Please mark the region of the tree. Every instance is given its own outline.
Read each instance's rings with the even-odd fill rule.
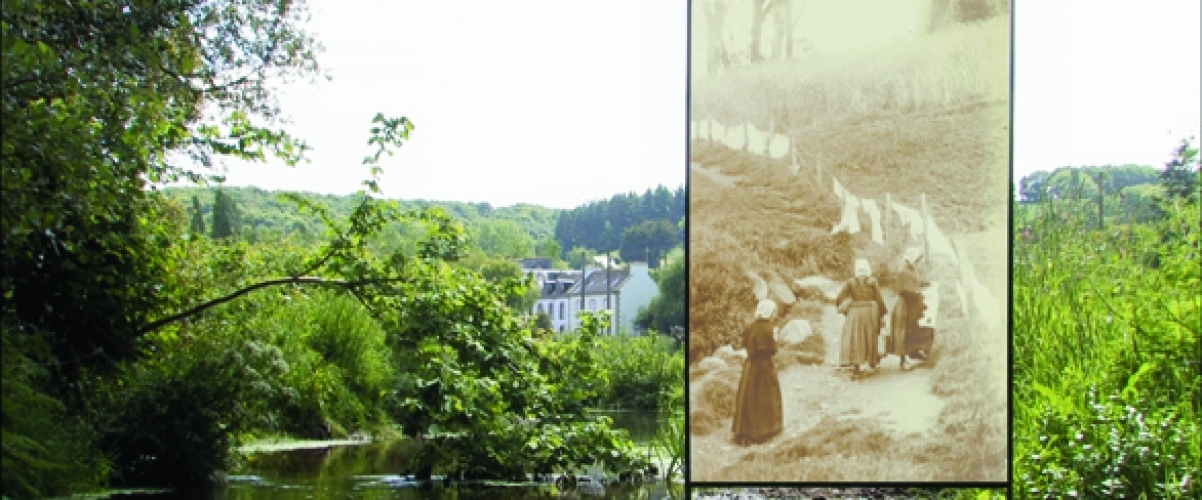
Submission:
[[[659,332],[670,334],[675,332],[677,328],[683,329],[687,327],[687,319],[684,306],[686,289],[684,276],[686,263],[683,248],[678,246],[671,251],[666,259],[666,264],[653,273],[659,289],[659,294],[653,298],[649,305],[638,313],[635,322],[639,327],[653,329]]]
[[[190,228],[190,232],[194,235],[202,236],[206,234],[205,223],[199,199],[197,196],[192,196],[191,224]]]
[[[575,247],[568,253],[568,265],[573,269],[580,269],[585,266],[593,264],[593,258],[598,254],[593,249],[585,247]]]
[[[545,312],[539,311],[535,318],[535,326],[538,331],[546,332],[550,332],[554,330],[553,324],[549,315]]]
[[[553,260],[561,260],[563,251],[562,245],[552,237],[548,236],[538,243],[536,253],[537,257],[549,258]]]
[[[474,224],[470,233],[478,248],[491,255],[509,258],[524,258],[533,255],[535,246],[533,238],[520,226],[514,222],[506,220],[482,219]]]
[[[728,10],[727,0],[709,0],[698,4],[704,6],[705,17],[708,28],[707,32],[709,53],[707,66],[711,72],[715,72],[722,68],[729,66],[731,60],[730,55],[725,46],[724,35],[726,29],[725,22]]]
[[[291,164],[301,159],[305,145],[273,127],[277,111],[268,82],[280,77],[316,75],[315,44],[298,26],[304,15],[304,3],[263,0],[201,2],[166,0],[158,2],[6,2],[0,18],[3,28],[0,172],[0,217],[6,234],[0,254],[4,365],[22,366],[43,375],[15,382],[76,422],[87,411],[82,376],[104,376],[140,354],[137,344],[147,321],[181,303],[172,285],[174,227],[188,224],[181,210],[147,185],[184,178],[200,180],[205,172],[170,162],[170,158],[191,156],[207,167],[215,156],[231,155],[258,160],[275,153]],[[30,435],[20,420],[50,419],[50,414],[35,410],[4,421],[4,495],[35,496],[66,492],[74,477],[103,478],[103,469],[80,472],[76,465],[92,462],[85,451],[35,445],[77,439],[60,429]],[[3,407],[18,407],[9,383],[6,371]],[[205,112],[221,121],[206,121]]]
[[[661,260],[672,247],[676,245],[679,241],[675,225],[669,221],[664,219],[649,221],[627,229],[623,234],[620,255],[623,260],[630,261],[646,260],[652,269],[658,268]]]
[[[212,236],[215,239],[238,238],[241,234],[241,216],[237,201],[219,188],[215,192],[213,213]]]
[[[1180,145],[1174,150],[1172,159],[1167,163],[1159,176],[1161,183],[1164,187],[1165,196],[1169,199],[1196,200],[1198,196],[1199,182],[1199,170],[1198,149],[1192,144],[1193,138],[1182,140]]]
[[[764,59],[762,52],[762,33],[764,23],[777,0],[751,0],[752,16],[752,20],[749,53],[751,62],[758,62]]]

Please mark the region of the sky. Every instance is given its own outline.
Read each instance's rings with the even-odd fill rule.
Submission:
[[[687,170],[687,3],[616,0],[600,2],[508,1],[449,2],[364,0],[308,0],[314,17],[309,26],[327,48],[319,59],[334,80],[315,84],[305,81],[284,85],[279,97],[293,133],[313,145],[311,163],[293,167],[231,163],[228,184],[343,194],[357,191],[368,170],[363,165],[371,119],[377,112],[410,118],[416,126],[410,142],[384,161],[383,194],[391,198],[483,202],[498,206],[528,203],[564,209],[629,191],[641,192],[661,184],[673,189],[684,184]],[[1024,0],[1015,8],[1014,178],[1064,165],[1143,164],[1162,167],[1181,138],[1199,135],[1199,4],[1198,0]]]
[[[1182,139],[1190,136],[1199,137],[1202,62],[1199,1],[1195,0],[1073,0],[1039,1],[1018,1],[1015,9],[1013,115],[1013,174],[1016,181],[1032,172],[1064,166],[1139,164],[1163,168]]]
[[[484,202],[500,207],[524,202],[565,209],[631,191],[642,193],[661,184],[673,190],[685,184],[687,164],[687,16],[686,3],[609,0],[605,2],[504,1],[449,2],[374,0],[308,0],[313,17],[308,26],[327,48],[318,60],[334,79],[314,85],[307,80],[281,87],[280,105],[293,124],[285,128],[312,145],[311,164],[295,166],[230,163],[226,184],[345,194],[358,190],[369,171],[361,162],[368,153],[369,123],[376,113],[407,117],[416,125],[409,142],[383,161],[382,195],[389,198]]]

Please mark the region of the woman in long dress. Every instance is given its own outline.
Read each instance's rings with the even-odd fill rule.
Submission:
[[[851,366],[855,374],[860,373],[860,364],[866,364],[871,368],[875,368],[879,360],[877,337],[881,331],[882,320],[887,311],[880,289],[876,281],[871,275],[871,267],[867,259],[856,259],[855,264],[855,277],[848,281],[838,295],[836,301],[845,317],[841,341],[840,366]]]
[[[922,257],[922,251],[917,248],[911,247],[904,253],[902,269],[898,273],[896,279],[897,296],[890,314],[890,353],[900,356],[900,366],[904,371],[906,367],[907,355],[918,357],[922,355],[915,350],[916,339],[911,338],[918,329],[918,323],[923,314],[923,297],[920,290],[925,285],[920,278],[917,264]]]
[[[736,405],[732,428],[736,444],[745,445],[764,442],[778,435],[783,430],[783,415],[781,390],[773,359],[777,351],[773,319],[776,313],[776,303],[768,298],[757,303],[756,320],[744,331],[743,344],[748,356],[745,362],[736,398]]]

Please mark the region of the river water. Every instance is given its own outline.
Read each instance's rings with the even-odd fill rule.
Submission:
[[[288,500],[336,498],[341,499],[467,500],[472,499],[503,500],[531,498],[591,498],[655,500],[684,497],[681,485],[668,485],[662,478],[639,486],[613,485],[606,487],[583,486],[571,491],[559,491],[550,483],[465,482],[451,485],[420,483],[403,474],[415,449],[409,442],[399,441],[256,453],[250,456],[242,469],[230,473],[226,486],[215,491],[187,497],[228,500]],[[613,419],[616,427],[627,429],[636,443],[644,447],[653,439],[660,417],[654,414],[631,412],[604,412]],[[179,498],[182,491],[167,495],[135,495],[127,498]],[[111,494],[109,498],[126,497]]]

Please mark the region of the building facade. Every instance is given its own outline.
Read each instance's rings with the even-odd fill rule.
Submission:
[[[634,327],[634,321],[640,309],[648,306],[652,298],[658,294],[658,286],[649,274],[649,268],[645,262],[632,262],[623,267],[606,269],[593,267],[583,271],[557,271],[546,273],[544,279],[540,282],[541,294],[534,307],[532,314],[545,313],[549,316],[553,329],[558,332],[568,332],[580,327],[579,315],[581,311],[599,312],[611,311],[611,325],[608,333],[612,334],[624,331],[632,334],[641,333]]]

